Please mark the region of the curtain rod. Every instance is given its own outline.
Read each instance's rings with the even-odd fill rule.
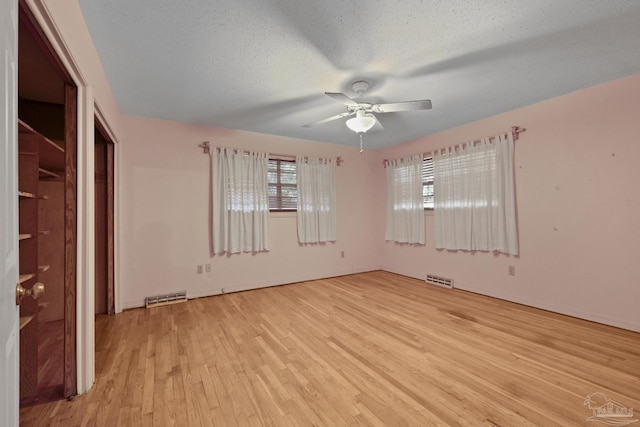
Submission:
[[[526,131],[526,129],[518,126],[511,126],[511,132],[514,142],[519,139],[519,134]],[[492,137],[476,139],[465,143],[468,144],[475,144],[479,143],[484,139],[488,139],[490,140],[495,139],[495,136],[490,136]],[[433,156],[433,153],[438,152],[449,147],[437,149],[422,153],[423,156]],[[383,159],[382,163],[386,168],[386,163],[389,159]]]
[[[297,160],[295,155],[272,153],[268,153],[269,158],[276,158],[282,160]],[[209,141],[204,141],[197,146],[201,147],[203,149],[203,153],[208,154],[210,153],[211,148],[217,148],[211,146]],[[336,156],[336,166],[340,166],[343,160],[340,156]],[[303,156],[304,159],[308,159],[312,156]],[[241,150],[237,150],[242,152],[247,153],[247,151]]]

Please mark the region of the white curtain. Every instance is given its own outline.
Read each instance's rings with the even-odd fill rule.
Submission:
[[[423,159],[422,155],[416,155],[404,158],[386,161],[387,187],[387,214],[385,239],[403,243],[425,244],[425,220],[422,175],[422,169]]]
[[[269,212],[267,180],[268,158],[267,153],[247,153],[231,149],[222,148],[218,149],[212,148],[210,152],[211,167],[212,215],[212,245],[214,254],[225,253],[256,252],[269,250],[268,216]]]
[[[336,241],[336,224],[337,220],[336,209],[336,196],[335,173],[336,163],[335,159],[325,159],[297,157],[297,218],[298,238],[300,243],[318,243],[330,241]]]
[[[512,135],[497,135],[492,141],[485,139],[475,146],[471,144],[449,148],[445,154],[437,153],[434,157],[434,182],[435,204],[434,212],[436,249],[494,251],[514,255],[518,254],[513,160],[514,146]]]

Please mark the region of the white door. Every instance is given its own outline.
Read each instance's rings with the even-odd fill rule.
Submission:
[[[17,426],[19,415],[19,310],[15,303],[15,287],[18,280],[18,237],[17,130],[17,22],[18,17],[17,0],[0,0],[0,75],[0,250],[0,426]]]

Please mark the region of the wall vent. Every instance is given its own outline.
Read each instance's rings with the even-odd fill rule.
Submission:
[[[426,282],[432,284],[451,289],[453,288],[453,279],[445,278],[433,275],[428,274],[426,278]]]
[[[163,306],[164,305],[186,302],[187,298],[186,291],[179,292],[162,295],[146,297],[146,306],[147,308]]]

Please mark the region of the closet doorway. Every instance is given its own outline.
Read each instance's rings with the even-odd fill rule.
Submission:
[[[19,13],[18,56],[18,115],[19,119],[18,164],[20,284],[27,290],[44,285],[44,294],[37,299],[28,296],[23,298],[20,307],[20,404],[24,406],[72,397],[77,392],[76,339],[76,309],[77,199],[76,180],[77,158],[77,89],[26,6],[20,3]]]
[[[97,120],[95,124],[95,251],[95,314],[115,314],[114,285],[114,153],[115,145]]]

